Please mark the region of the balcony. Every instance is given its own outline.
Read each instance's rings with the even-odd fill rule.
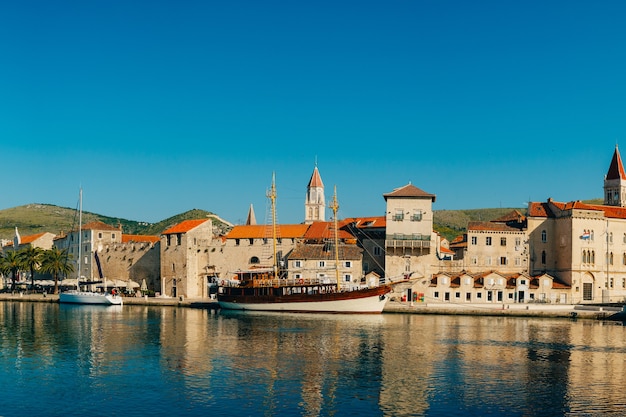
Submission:
[[[386,248],[416,248],[420,249],[425,248],[430,248],[431,239],[430,235],[418,234],[395,234],[386,236],[385,245]]]

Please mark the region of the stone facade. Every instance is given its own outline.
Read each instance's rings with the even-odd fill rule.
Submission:
[[[209,297],[209,280],[213,273],[209,259],[212,247],[213,228],[211,219],[204,219],[200,220],[190,220],[184,221],[163,232],[160,244],[161,294],[165,296],[174,297],[205,298]]]

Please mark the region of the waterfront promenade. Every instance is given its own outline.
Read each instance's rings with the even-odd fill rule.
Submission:
[[[589,319],[600,320],[617,318],[616,314],[623,313],[622,308],[610,306],[531,303],[519,304],[506,304],[466,303],[462,304],[446,303],[416,303],[389,301],[385,307],[382,313],[397,314],[430,314],[453,315],[498,316],[504,316]],[[124,297],[124,305],[143,305],[196,308],[215,310],[219,309],[217,302],[213,300],[164,297]],[[54,303],[58,302],[58,295],[45,294],[5,293],[0,293],[0,301],[37,302],[45,302]]]

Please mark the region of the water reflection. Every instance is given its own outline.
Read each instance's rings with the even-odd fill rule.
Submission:
[[[625,415],[626,341],[623,325],[596,321],[454,316],[388,315],[336,315],[234,312],[212,313],[205,310],[135,306],[112,308],[29,303],[0,303],[0,381],[6,392],[0,399],[2,415],[58,415],[193,416],[197,415],[262,416],[284,415],[320,416],[353,414],[395,416],[479,416]],[[101,405],[109,401],[123,406],[105,412]],[[30,400],[35,392],[39,401]]]

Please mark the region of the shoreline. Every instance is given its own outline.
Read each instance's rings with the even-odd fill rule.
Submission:
[[[388,301],[382,314],[428,314],[515,317],[534,317],[626,321],[626,311],[619,307],[591,305],[559,305],[535,303],[527,304],[485,304],[471,303],[465,304],[443,303],[416,303],[392,301]],[[213,300],[201,299],[191,299],[167,297],[124,297],[124,304],[131,305],[165,306],[220,310],[217,302]],[[50,294],[0,293],[0,301],[59,303],[59,295]]]

